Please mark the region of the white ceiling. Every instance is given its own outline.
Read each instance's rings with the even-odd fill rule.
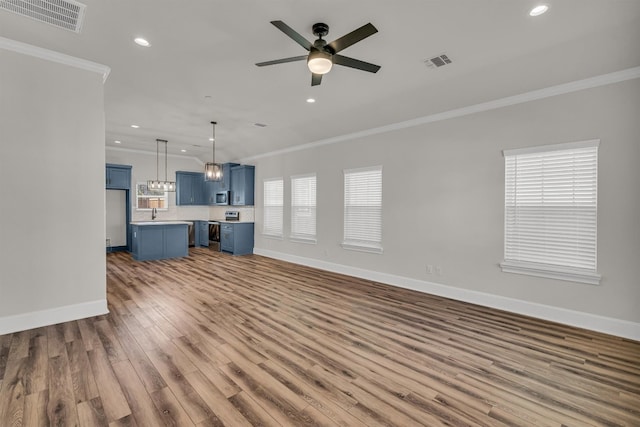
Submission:
[[[0,36],[107,65],[112,71],[105,85],[106,146],[114,146],[114,140],[122,141],[119,147],[156,152],[155,138],[169,139],[169,153],[193,155],[205,161],[211,157],[211,120],[218,121],[216,151],[218,161],[235,160],[360,131],[640,65],[640,0],[550,0],[548,13],[533,19],[527,13],[538,2],[527,0],[405,0],[398,2],[355,0],[253,0],[233,1],[211,0],[83,0],[87,7],[84,25],[79,35],[0,10]],[[380,32],[345,50],[341,54],[383,66],[377,75],[338,66],[325,76],[320,86],[310,87],[311,77],[304,61],[258,68],[254,63],[305,54],[303,49],[269,23],[280,19],[312,41],[311,26],[318,21],[330,25],[329,42],[371,21]],[[445,52],[454,63],[438,69],[429,69],[422,61]],[[143,36],[153,44],[147,49],[133,43],[133,37]],[[318,100],[314,105],[305,103],[308,96]]]

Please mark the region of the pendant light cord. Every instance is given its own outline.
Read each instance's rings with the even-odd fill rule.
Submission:
[[[166,183],[167,179],[167,146],[168,140],[156,139],[157,147],[157,152],[156,177],[156,181],[160,182],[159,181],[159,145],[160,143],[164,143],[165,151],[165,171],[164,180]]]
[[[159,182],[159,144],[160,140],[158,139],[156,139],[156,181]]]
[[[211,122],[213,129],[213,133],[212,137],[213,141],[212,148],[212,163],[215,164],[215,146],[216,142],[215,131],[215,127],[217,123],[218,122],[213,121]]]

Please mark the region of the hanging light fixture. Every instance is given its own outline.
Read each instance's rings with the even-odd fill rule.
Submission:
[[[205,181],[221,181],[223,177],[223,172],[222,165],[215,162],[215,144],[216,140],[215,135],[215,125],[218,123],[213,121],[211,123],[213,127],[212,148],[212,162],[207,162],[205,165]]]
[[[172,192],[176,191],[176,185],[175,181],[167,181],[167,146],[168,140],[156,139],[156,152],[157,156],[156,167],[156,180],[151,180],[147,181],[147,185],[150,190],[163,190],[167,192]],[[164,145],[165,168],[164,181],[159,181],[159,147],[162,142]]]

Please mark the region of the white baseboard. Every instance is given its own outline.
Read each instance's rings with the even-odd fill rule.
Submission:
[[[640,341],[640,324],[628,321],[551,306],[460,288],[379,272],[293,255],[265,249],[255,248],[254,254],[360,278],[403,288],[471,303],[568,325],[634,340]]]
[[[59,307],[38,311],[15,315],[0,317],[0,335],[51,325],[109,313],[106,299]]]

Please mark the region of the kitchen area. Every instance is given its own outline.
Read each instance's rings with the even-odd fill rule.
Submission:
[[[181,158],[175,170],[175,192],[152,190],[142,178],[150,176],[141,169],[152,160],[144,153],[128,153],[126,163],[106,163],[106,252],[129,251],[135,260],[142,261],[189,256],[189,247],[203,247],[231,255],[253,254],[254,230],[254,191],[255,169],[252,165],[242,165],[235,163],[222,164],[223,177],[218,181],[204,181],[204,173],[194,171],[193,165],[188,164],[191,159]]]

